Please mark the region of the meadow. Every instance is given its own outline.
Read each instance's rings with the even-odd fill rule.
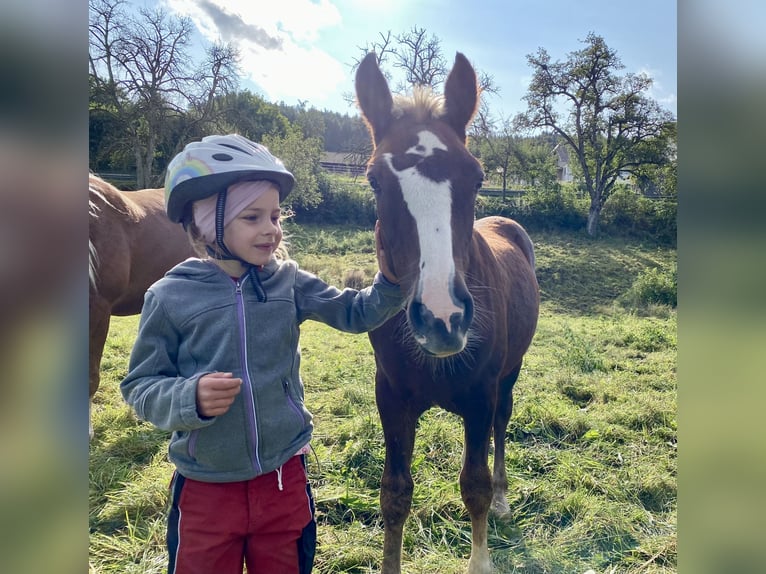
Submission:
[[[491,520],[489,545],[496,573],[668,573],[677,571],[676,492],[676,368],[675,249],[608,238],[593,240],[577,233],[533,233],[542,301],[539,325],[516,388],[514,413],[506,433],[511,519]],[[315,417],[314,453],[309,457],[309,473],[317,505],[318,545],[314,573],[379,573],[383,539],[378,493],[384,457],[382,432],[374,400],[374,359],[366,335],[347,335],[310,321],[302,326],[303,377],[307,405]],[[164,544],[167,490],[172,470],[166,456],[168,435],[139,420],[123,402],[118,387],[126,368],[139,317],[114,318],[104,354],[101,387],[95,398],[89,472],[90,574],[161,573],[167,568]],[[454,574],[464,572],[470,552],[470,530],[457,483],[462,451],[462,426],[456,416],[435,408],[421,417],[413,462],[414,506],[405,528],[403,571],[409,574]],[[291,255],[305,268],[338,285],[353,281],[369,282],[374,272],[373,236],[369,229],[288,225]]]

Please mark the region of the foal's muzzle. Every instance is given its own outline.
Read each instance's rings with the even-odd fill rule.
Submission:
[[[467,344],[467,335],[473,319],[474,311],[473,299],[463,285],[462,289],[455,289],[455,296],[452,301],[458,311],[454,312],[449,316],[448,324],[441,318],[437,318],[431,310],[417,297],[412,300],[407,309],[407,319],[415,340],[427,354],[437,357],[446,357],[461,352]]]

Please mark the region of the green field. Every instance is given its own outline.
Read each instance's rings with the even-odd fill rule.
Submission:
[[[576,234],[534,234],[542,299],[540,323],[515,390],[515,411],[508,428],[506,461],[512,517],[507,521],[490,520],[490,550],[497,573],[581,573],[591,569],[600,574],[676,572],[676,309],[652,300],[652,296],[675,271],[676,250],[609,239],[592,240]],[[384,458],[382,432],[374,401],[374,361],[367,337],[343,334],[314,322],[302,327],[303,373],[307,405],[315,416],[314,456],[308,462],[317,505],[319,529],[315,573],[378,573],[382,555],[383,532],[377,495]],[[90,573],[164,573],[165,499],[173,467],[166,460],[167,434],[137,420],[118,393],[139,318],[114,318],[102,365],[102,383],[92,409],[95,436],[90,446]],[[465,572],[470,551],[470,529],[457,484],[462,448],[462,428],[455,416],[435,408],[421,418],[413,465],[415,486],[413,511],[405,528],[403,571],[412,574]],[[352,269],[369,281],[374,271],[373,240],[370,230],[289,226],[292,257],[333,284],[342,284]]]

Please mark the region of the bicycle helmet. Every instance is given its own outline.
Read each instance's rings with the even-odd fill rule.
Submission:
[[[217,194],[236,182],[262,179],[274,181],[279,188],[279,198],[281,203],[294,187],[294,177],[285,167],[281,160],[272,155],[265,146],[251,141],[240,135],[231,135],[213,135],[205,137],[200,141],[187,144],[182,152],[175,156],[168,166],[165,181],[165,202],[167,214],[171,221],[181,223],[190,216],[191,210],[187,208],[194,201]]]

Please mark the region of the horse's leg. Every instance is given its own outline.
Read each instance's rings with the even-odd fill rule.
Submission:
[[[91,294],[89,305],[89,409],[88,413],[89,419],[89,437],[93,438],[93,429],[90,415],[92,400],[100,384],[100,364],[109,328],[111,313],[108,303],[97,295]]]
[[[413,489],[413,482],[411,474],[411,464],[415,439],[416,425],[422,410],[413,409],[411,404],[400,397],[385,378],[378,375],[376,390],[376,400],[384,434],[386,452],[385,463],[381,483],[380,500],[384,526],[384,547],[381,574],[401,574],[401,565],[403,526],[411,508]]]
[[[464,415],[465,436],[463,465],[460,476],[461,496],[471,518],[472,534],[472,548],[467,574],[489,574],[493,571],[487,544],[488,523],[487,518],[492,496],[492,478],[488,467],[489,445],[492,423],[492,412],[491,403],[488,398],[484,405],[474,404],[474,410]]]
[[[499,381],[498,399],[493,426],[494,436],[494,460],[492,484],[493,488],[493,495],[491,510],[497,517],[504,517],[510,515],[510,509],[507,499],[507,477],[505,465],[505,433],[513,410],[513,397],[512,393],[514,385],[519,375],[521,364],[519,364],[510,375]]]

